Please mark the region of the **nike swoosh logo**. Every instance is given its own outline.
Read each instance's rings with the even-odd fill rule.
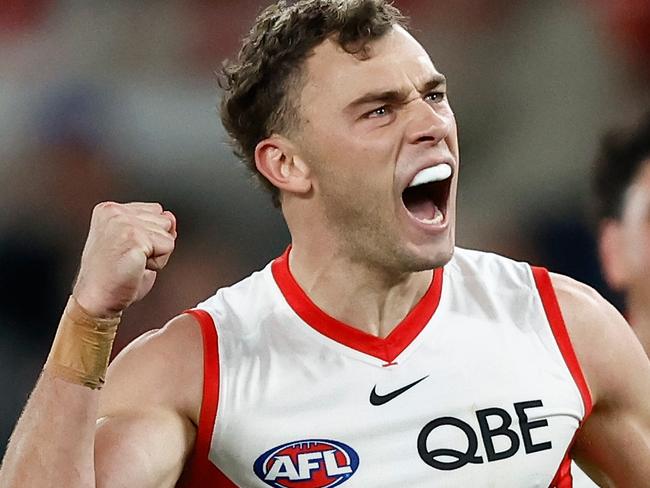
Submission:
[[[405,392],[419,383],[426,379],[430,375],[426,375],[426,376],[415,381],[405,386],[384,395],[377,394],[376,389],[376,384],[371,392],[370,397],[370,403],[375,406],[379,406],[384,404],[392,400]]]

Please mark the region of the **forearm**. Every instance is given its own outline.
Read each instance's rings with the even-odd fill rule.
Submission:
[[[0,485],[4,488],[56,487],[77,488],[95,487],[94,454],[95,427],[98,405],[99,391],[54,377],[46,371],[42,374],[12,435],[0,471]]]
[[[0,470],[0,487],[5,488],[87,488],[96,486],[95,459],[96,422],[99,408],[99,391],[105,383],[106,369],[122,311],[132,303],[146,295],[153,285],[157,271],[163,268],[173,249],[176,236],[174,216],[157,204],[140,203],[120,204],[106,202],[95,207],[73,294],[65,308],[45,368],[15,429]]]
[[[95,424],[98,412],[99,390],[104,383],[110,352],[120,316],[100,318],[91,316],[72,296],[63,313],[45,368],[17,425],[9,445],[0,476],[0,487],[48,487],[87,488],[95,486],[94,455]]]

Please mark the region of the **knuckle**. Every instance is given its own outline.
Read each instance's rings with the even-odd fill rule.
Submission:
[[[105,201],[97,204],[94,208],[97,211],[113,211],[120,205],[115,202],[111,201]]]
[[[119,238],[124,236],[126,231],[130,226],[129,221],[127,217],[121,214],[116,214],[109,216],[106,220],[105,225],[107,234],[112,235]]]
[[[107,220],[109,220],[123,213],[123,206],[118,203],[110,201],[102,202],[96,205],[93,210],[93,216],[96,217]]]

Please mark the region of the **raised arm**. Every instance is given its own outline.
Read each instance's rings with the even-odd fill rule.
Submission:
[[[650,362],[628,324],[615,308],[589,287],[563,276],[553,274],[552,279],[570,336],[592,394],[594,409],[578,432],[572,452],[573,457],[590,476],[602,486],[631,487],[650,487]]]
[[[194,444],[202,394],[202,342],[200,328],[193,317],[185,315],[173,320],[162,329],[145,334],[131,344],[118,356],[109,369],[106,385],[101,394],[94,450],[97,487],[131,487],[154,488],[175,487]]]
[[[191,365],[200,368],[200,338],[196,327],[187,316],[176,319],[162,330],[143,336],[123,352],[111,368],[105,390],[99,389],[103,385],[111,338],[122,311],[150,291],[158,271],[164,267],[174,247],[176,233],[174,216],[157,204],[138,203],[126,204],[104,203],[95,207],[73,296],[62,317],[53,347],[42,374],[12,435],[0,472],[0,485],[4,488],[47,487],[86,488],[98,486],[172,486],[191,448],[194,432],[192,412],[198,408],[192,402],[200,402],[200,369],[198,377]],[[198,357],[184,368],[177,368],[173,359],[177,343],[190,349],[199,347]],[[172,393],[164,381],[175,376],[181,381],[190,381],[186,396]],[[198,378],[199,385],[192,388],[192,378]]]

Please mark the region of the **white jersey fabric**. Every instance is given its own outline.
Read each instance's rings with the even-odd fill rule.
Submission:
[[[590,394],[575,356],[546,270],[488,253],[458,249],[446,267],[435,270],[427,293],[387,338],[377,338],[336,320],[317,307],[300,288],[289,270],[288,250],[281,257],[239,283],[222,289],[191,312],[202,325],[205,352],[204,395],[194,455],[179,486],[321,488],[341,485],[345,488],[432,487],[565,488],[573,486],[568,452],[575,433],[592,408]]]

